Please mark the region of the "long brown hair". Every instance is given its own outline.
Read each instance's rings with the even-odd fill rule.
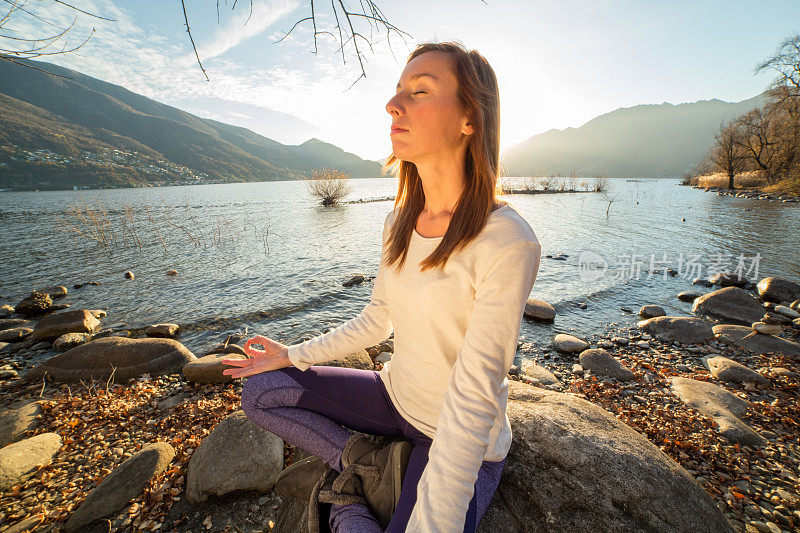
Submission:
[[[475,50],[467,51],[463,44],[457,41],[439,43],[431,42],[419,44],[409,55],[407,62],[426,52],[434,51],[447,52],[450,56],[458,84],[457,95],[462,108],[475,129],[469,137],[465,159],[465,186],[457,202],[447,230],[436,249],[419,264],[422,271],[438,266],[443,270],[451,254],[464,248],[479,234],[494,206],[498,192],[499,160],[499,93],[495,73],[485,58]],[[387,266],[399,261],[398,270],[403,266],[416,222],[426,203],[421,180],[415,163],[402,160],[391,154],[382,168],[382,174],[389,172],[400,179],[395,202],[396,217],[388,239]]]

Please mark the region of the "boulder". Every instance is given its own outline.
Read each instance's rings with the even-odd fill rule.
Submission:
[[[93,489],[67,522],[64,530],[68,533],[82,530],[88,525],[101,518],[112,515],[123,508],[134,498],[140,495],[145,487],[151,479],[165,471],[175,456],[175,452],[172,446],[164,442],[157,442],[145,446],[138,452],[114,469],[97,487]]]
[[[696,344],[705,343],[714,339],[714,336],[711,324],[707,321],[701,318],[695,317],[676,317],[661,316],[639,321],[637,325],[639,329],[661,340],[672,342],[678,342],[682,344]]]
[[[766,277],[759,281],[757,285],[757,290],[760,297],[765,300],[779,303],[785,301],[791,302],[800,298],[800,284],[795,283],[785,279],[777,277]]]
[[[730,274],[726,272],[721,272],[715,274],[708,278],[709,283],[723,287],[735,286],[742,287],[748,285],[749,281],[745,278]]]
[[[714,420],[719,425],[719,433],[730,440],[744,445],[759,446],[765,442],[764,438],[738,418],[748,410],[748,402],[725,389],[715,384],[688,378],[672,377],[671,386],[676,396],[689,406]]]
[[[553,336],[552,345],[558,351],[564,353],[577,353],[581,352],[589,347],[589,343],[572,335],[566,334],[557,334]]]
[[[729,345],[764,354],[772,352],[779,353],[796,357],[800,357],[800,344],[777,336],[757,333],[750,327],[722,324],[713,327],[712,329],[717,339]]]
[[[148,337],[163,338],[167,338],[174,337],[179,331],[179,325],[170,323],[163,323],[161,324],[155,324],[147,327],[145,333]]]
[[[0,305],[0,318],[5,318],[11,316],[14,312],[14,307],[10,305],[6,304],[2,304],[4,305]]]
[[[36,289],[34,292],[44,293],[49,295],[52,298],[62,298],[67,296],[68,292],[67,288],[64,286],[53,286],[40,289]]]
[[[63,352],[75,347],[86,343],[91,340],[91,334],[87,333],[67,333],[60,336],[53,341],[53,349],[59,352]]]
[[[19,318],[7,318],[5,319],[0,319],[0,330],[10,329],[21,326],[28,326],[32,328],[35,324],[33,321],[25,319]]]
[[[629,381],[635,377],[632,371],[622,364],[608,352],[603,349],[587,349],[580,353],[579,359],[582,369],[589,370],[597,375],[603,375],[615,378],[621,381]]]
[[[680,292],[677,296],[679,300],[686,302],[693,302],[697,298],[705,294],[699,292],[687,290]]]
[[[225,383],[233,380],[232,376],[227,375],[223,375],[223,371],[233,367],[223,364],[222,361],[226,359],[247,359],[247,357],[236,353],[231,354],[213,354],[201,357],[184,365],[182,371],[185,378],[189,381],[203,384],[216,383]]]
[[[750,382],[765,385],[769,385],[769,380],[757,372],[731,359],[720,356],[707,356],[700,359],[714,378],[724,381],[737,383]]]
[[[18,342],[23,340],[32,334],[34,330],[31,328],[23,326],[18,326],[20,327],[16,327],[0,331],[0,341],[5,342]]]
[[[710,316],[725,322],[748,325],[760,320],[764,313],[764,309],[755,298],[746,291],[738,287],[727,287],[712,292],[695,299],[691,310],[697,314]]]
[[[0,448],[12,443],[20,440],[36,428],[38,424],[36,416],[41,413],[41,408],[37,401],[28,401],[14,405],[0,413]]]
[[[756,322],[752,324],[752,329],[761,334],[774,335],[779,335],[783,333],[783,327],[779,324],[768,323],[760,322]]]
[[[83,309],[78,309],[51,314],[39,320],[34,328],[33,339],[37,341],[44,340],[53,340],[67,333],[92,333],[101,324],[90,311]]]
[[[204,502],[211,494],[222,495],[237,490],[246,490],[269,491],[274,485],[276,477],[283,470],[284,454],[284,444],[282,439],[250,421],[242,411],[236,411],[229,415],[216,425],[211,433],[200,444],[194,452],[189,462],[186,477],[186,494],[190,502],[195,503]]]
[[[498,489],[478,528],[478,533],[547,532],[594,533],[599,531],[640,532],[710,531],[727,533],[735,530],[706,492],[686,470],[636,431],[602,408],[576,396],[551,391],[510,380],[507,412],[512,428],[512,442]],[[278,512],[273,533],[304,531],[308,503],[287,497]]]
[[[523,374],[538,380],[543,385],[559,386],[563,384],[554,374],[544,367],[529,361],[528,361],[524,363],[523,362],[521,370]]]
[[[221,344],[211,350],[204,353],[203,355],[222,354],[239,354],[247,357],[247,354],[242,347],[236,344],[232,343],[227,344]]]
[[[27,479],[35,474],[41,466],[49,464],[62,444],[61,436],[55,433],[43,433],[8,445],[0,449],[0,491],[3,491]]]
[[[651,305],[645,305],[641,307],[639,312],[639,316],[643,318],[651,318],[656,317],[665,316],[666,314],[663,308],[657,305]]]
[[[365,349],[336,360],[328,361],[314,366],[320,366],[341,367],[358,369],[373,370],[374,366],[374,362]]]
[[[56,381],[71,382],[94,379],[106,380],[113,374],[115,381],[124,381],[130,378],[136,378],[146,373],[152,375],[179,373],[185,364],[197,358],[181,343],[172,339],[161,339],[153,338],[133,339],[112,336],[96,339],[71,349],[44,362],[24,375],[25,380],[39,379],[45,374]]]
[[[556,311],[552,305],[544,301],[535,299],[528,299],[525,305],[524,312],[525,317],[544,322],[552,322],[556,315]]]
[[[15,307],[15,312],[20,315],[28,318],[40,316],[48,312],[52,306],[53,302],[51,297],[47,294],[33,291],[31,295],[19,302]]]
[[[777,305],[774,309],[775,312],[780,314],[793,320],[793,319],[800,318],[800,312],[797,311],[786,306],[781,305]]]

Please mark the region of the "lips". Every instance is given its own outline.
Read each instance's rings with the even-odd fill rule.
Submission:
[[[395,125],[394,124],[391,128],[391,134],[407,131],[409,131],[408,130],[399,126]]]

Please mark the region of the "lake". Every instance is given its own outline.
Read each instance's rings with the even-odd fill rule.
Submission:
[[[70,290],[66,300],[76,308],[107,309],[103,327],[115,324],[140,327],[159,322],[178,322],[183,331],[178,339],[197,354],[224,340],[229,333],[261,334],[289,344],[336,326],[358,314],[370,299],[372,281],[346,288],[341,284],[355,274],[374,275],[377,269],[383,221],[394,201],[351,203],[328,208],[315,204],[302,181],[127,189],[0,193],[0,223],[5,237],[0,244],[0,302],[14,305],[36,287],[64,285]],[[621,310],[655,302],[671,314],[690,315],[690,305],[675,298],[678,292],[691,288],[691,279],[738,267],[754,282],[770,274],[800,281],[800,204],[730,197],[678,185],[678,179],[632,181],[609,179],[615,199],[611,205],[598,193],[521,194],[504,196],[530,224],[542,244],[542,262],[531,297],[550,302],[559,312],[554,324],[544,325],[525,320],[520,333],[537,349],[546,347],[553,333],[564,332],[590,337],[614,326],[635,323],[637,317]],[[395,179],[355,179],[349,200],[394,196]],[[106,248],[97,229],[94,240],[73,212],[78,205],[103,207],[107,211]],[[679,275],[650,274],[651,269],[675,268]],[[97,280],[101,285],[74,289],[73,284]],[[567,256],[563,261],[543,257],[561,253]],[[136,273],[132,281],[122,277],[126,269]],[[164,275],[170,268],[179,271],[177,276]],[[503,178],[512,187],[520,180]]]

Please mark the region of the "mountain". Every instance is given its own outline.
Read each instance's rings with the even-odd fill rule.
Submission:
[[[260,181],[301,177],[306,171],[319,167],[337,168],[355,177],[380,177],[380,163],[365,160],[315,138],[300,145],[285,145],[246,129],[199,117],[114,85],[56,65],[28,60],[22,62],[61,77],[0,60],[0,188],[71,188],[75,186],[132,186],[158,182]]]
[[[503,151],[501,162],[506,176],[531,176],[539,173],[568,175],[573,172],[585,176],[603,174],[613,177],[679,177],[694,168],[714,143],[714,135],[721,123],[764,104],[764,94],[733,104],[715,99],[675,105],[668,103],[621,108],[595,118],[578,128],[553,129],[532,137]]]

